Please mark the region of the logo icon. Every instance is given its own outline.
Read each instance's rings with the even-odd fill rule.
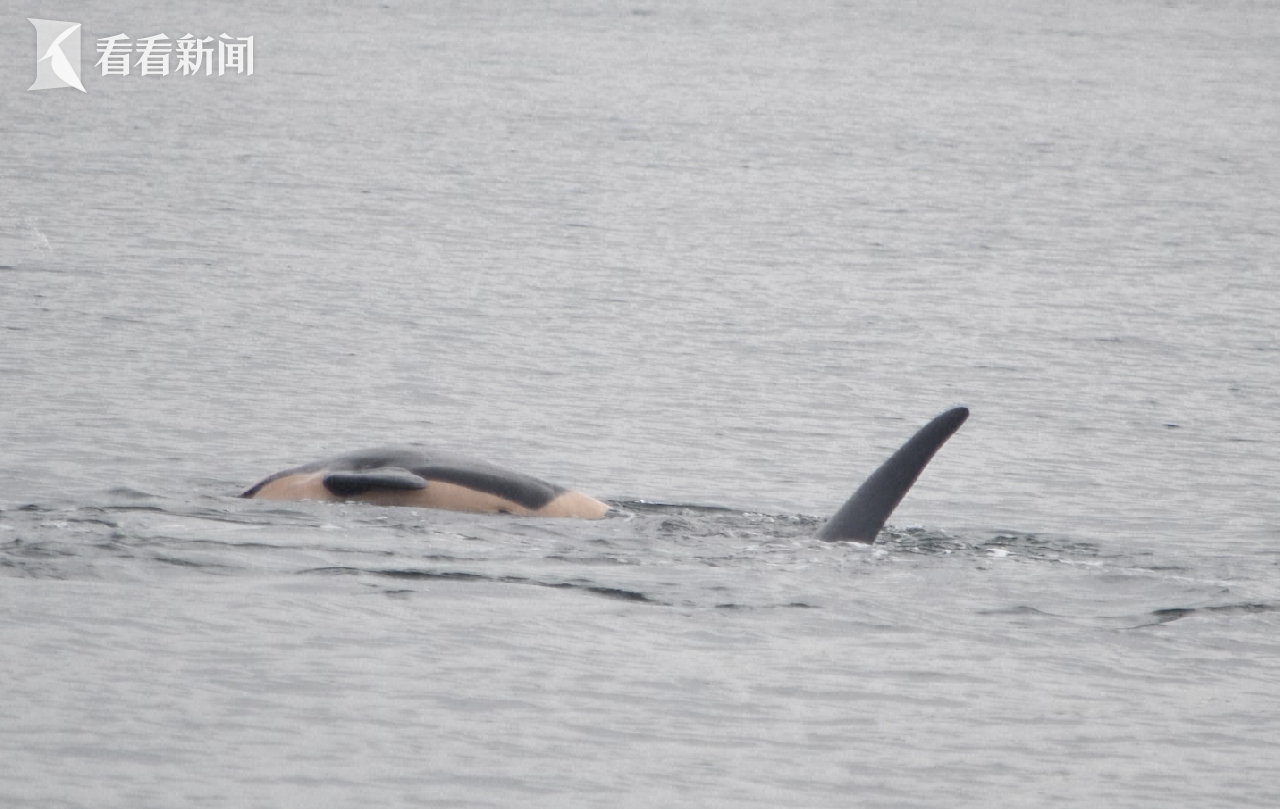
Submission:
[[[86,92],[80,80],[80,23],[27,18],[37,30],[37,73],[35,82],[27,90],[34,90],[70,87]]]

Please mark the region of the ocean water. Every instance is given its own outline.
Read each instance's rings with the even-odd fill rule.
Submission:
[[[1275,806],[1280,765],[1280,314],[1280,3],[1266,2],[708,3],[186,4],[7,5],[0,28],[0,807],[454,806]],[[610,499],[618,514],[600,522],[524,519],[342,504],[245,502],[235,495],[265,475],[330,453],[413,440],[468,453]],[[871,546],[819,542],[812,534],[864,476],[930,416],[961,403],[973,411]],[[117,34],[254,37],[254,75],[100,76],[96,40]],[[33,91],[35,18],[62,19],[80,15],[84,88]]]

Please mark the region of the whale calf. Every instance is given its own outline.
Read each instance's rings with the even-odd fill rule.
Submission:
[[[604,516],[610,506],[581,492],[571,491],[538,478],[464,456],[415,447],[388,447],[346,454],[280,472],[257,483],[240,496],[247,498],[278,500],[356,500],[380,505],[421,507],[473,512],[596,519]]]
[[[473,512],[594,519],[604,517],[610,507],[603,501],[540,479],[466,456],[416,447],[385,447],[333,457],[273,474],[246,490],[240,497],[273,500],[355,500],[379,505],[424,507]],[[871,542],[939,448],[954,434],[969,416],[968,408],[956,407],[935,417],[871,474],[816,534],[822,540]]]

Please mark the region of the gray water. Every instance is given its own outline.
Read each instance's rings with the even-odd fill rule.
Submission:
[[[1280,513],[1276,414],[1280,409],[1280,4],[1269,2],[1024,3],[457,3],[238,7],[231,4],[81,4],[77,11],[11,6],[0,27],[0,805],[17,807],[676,806],[1276,806],[1280,768]],[[263,475],[328,454],[410,440],[468,453],[610,499],[619,515],[594,523],[319,503],[264,503],[234,497]],[[871,547],[813,540],[814,529],[882,459],[934,413],[962,403],[973,410]],[[254,76],[101,77],[94,69],[97,37],[255,36]],[[35,72],[33,17],[64,19],[82,20],[85,88],[25,92]]]

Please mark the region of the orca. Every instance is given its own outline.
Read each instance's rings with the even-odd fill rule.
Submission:
[[[546,481],[465,456],[416,447],[387,447],[352,453],[285,470],[260,481],[240,496],[247,498],[278,500],[355,500],[379,505],[420,507],[472,512],[595,519],[604,517],[610,506],[581,492],[571,491]]]
[[[379,448],[337,456],[279,472],[260,481],[240,496],[245,498],[275,500],[301,500],[360,501],[378,505],[420,507],[472,512],[593,519],[603,518],[610,509],[605,502],[540,479],[464,456],[414,446]],[[821,540],[871,543],[934,455],[968,418],[968,408],[956,407],[941,414],[924,426],[863,482],[835,514],[815,534]]]

